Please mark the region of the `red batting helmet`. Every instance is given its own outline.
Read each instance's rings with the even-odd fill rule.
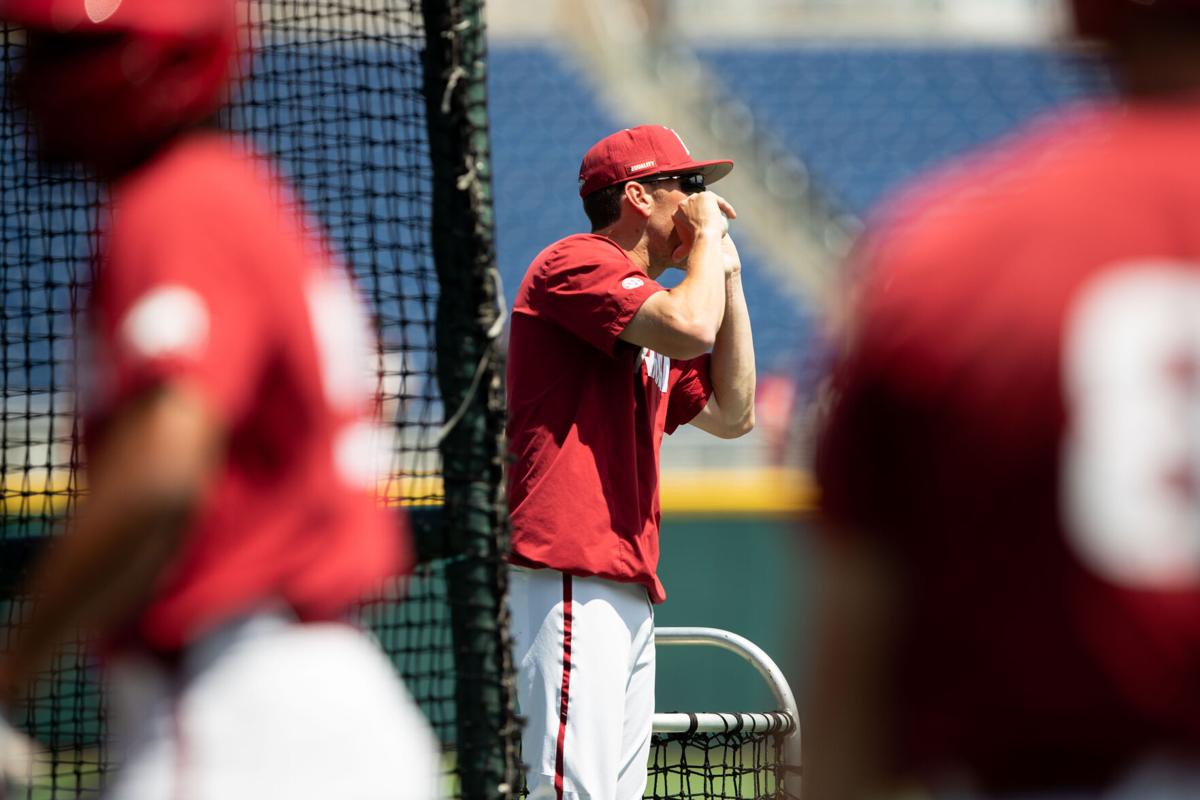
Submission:
[[[225,97],[239,41],[235,0],[0,0],[0,18],[25,27],[29,33],[25,64],[15,88],[32,116],[42,153],[50,159],[82,161],[104,168],[122,168],[185,126],[199,122],[219,108]]]
[[[1118,34],[1127,26],[1133,23],[1140,17],[1171,16],[1200,18],[1200,0],[1072,0],[1075,14],[1077,29],[1081,35],[1111,38]]]

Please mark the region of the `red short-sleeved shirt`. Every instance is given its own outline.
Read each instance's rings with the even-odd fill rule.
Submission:
[[[97,442],[113,413],[137,394],[166,382],[181,382],[202,393],[229,433],[223,465],[195,517],[182,548],[150,600],[125,630],[114,632],[115,645],[139,643],[163,650],[175,649],[227,619],[266,603],[288,603],[305,619],[332,619],[373,586],[406,567],[409,543],[401,522],[376,504],[373,448],[383,441],[371,419],[372,395],[367,322],[347,275],[331,263],[320,244],[307,237],[296,215],[281,206],[282,190],[265,171],[223,138],[196,135],[181,142],[114,186],[112,219],[105,237],[91,305],[94,356],[85,401],[89,405],[88,442]]]
[[[1200,758],[1200,560],[1195,409],[1200,406],[1200,108],[1118,106],[1083,109],[1038,125],[1006,145],[958,165],[896,202],[866,249],[866,274],[850,345],[836,372],[837,399],[823,432],[817,466],[825,513],[885,546],[908,579],[895,680],[897,742],[903,767],[920,775],[965,768],[988,786],[1003,788],[1101,783],[1144,751],[1179,749]]]
[[[656,572],[659,554],[659,449],[663,435],[690,421],[705,405],[711,392],[708,355],[681,363],[617,338],[648,297],[662,289],[613,242],[601,235],[573,235],[551,245],[534,259],[517,293],[512,320],[508,362],[509,438],[514,461],[510,469],[509,496],[513,530],[513,561],[520,564],[645,585],[654,603],[666,598]]]

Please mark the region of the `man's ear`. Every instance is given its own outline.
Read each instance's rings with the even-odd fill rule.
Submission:
[[[624,185],[624,197],[631,208],[642,217],[649,218],[653,208],[653,201],[650,191],[642,184],[635,182],[631,182]]]

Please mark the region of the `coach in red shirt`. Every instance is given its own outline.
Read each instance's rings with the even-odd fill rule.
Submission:
[[[726,224],[734,208],[705,187],[733,169],[730,161],[696,162],[673,129],[645,125],[615,133],[591,147],[580,169],[580,195],[594,232],[570,236],[547,247],[531,263],[515,300],[509,352],[510,503],[513,531],[511,600],[521,709],[528,720],[523,739],[530,789],[558,797],[627,800],[643,796],[654,688],[653,604],[666,598],[656,573],[659,551],[659,449],[663,435],[688,422],[724,439],[741,436],[752,428],[755,374],[750,325],[740,281],[740,261]],[[667,290],[654,281],[671,266],[687,273],[676,289]]]
[[[0,667],[0,702],[10,701],[59,640],[81,623],[103,640],[111,727],[124,762],[105,794],[114,800],[178,797],[212,800],[330,797],[427,800],[438,794],[438,761],[432,736],[381,650],[345,617],[359,597],[404,571],[410,562],[404,520],[379,508],[373,448],[385,442],[374,419],[371,334],[348,273],[310,232],[265,164],[227,137],[200,124],[221,105],[238,47],[233,0],[127,0],[107,3],[0,0],[0,18],[27,27],[26,59],[15,89],[29,111],[43,160],[81,162],[109,185],[112,197],[88,310],[89,382],[79,392],[86,411],[88,497],[34,576],[35,611]]]
[[[818,474],[830,534],[822,539],[824,576],[805,738],[805,797],[814,800],[859,800],[917,788],[933,798],[1200,798],[1200,316],[1200,1],[1075,0],[1082,31],[1101,35],[1112,47],[1123,97],[1051,114],[1004,143],[925,180],[888,207],[864,247],[854,318],[835,377],[836,398],[819,447]]]

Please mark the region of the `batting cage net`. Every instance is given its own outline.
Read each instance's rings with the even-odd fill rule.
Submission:
[[[788,740],[797,732],[795,720],[788,712],[764,713],[686,713],[656,714],[647,767],[646,800],[794,800],[799,797],[800,771],[792,760],[793,748]],[[530,797],[526,786],[520,796]]]
[[[790,800],[798,797],[799,774],[788,764],[788,737],[795,732],[794,722],[787,713],[731,714],[690,715],[689,729],[676,732],[654,732],[645,797],[657,800]],[[699,717],[712,717],[716,720],[705,727]]]
[[[645,796],[657,800],[723,799],[788,800],[799,797],[800,774],[799,755],[799,713],[787,678],[771,657],[753,642],[733,632],[714,628],[660,627],[655,628],[656,647],[719,648],[736,654],[754,669],[771,690],[776,710],[757,713],[723,713],[655,712],[653,719],[653,734]]]
[[[382,411],[394,431],[393,455],[384,495],[388,504],[409,508],[422,564],[410,581],[362,604],[362,618],[378,635],[443,743],[449,797],[506,798],[517,789],[517,736],[504,600],[506,532],[501,482],[503,409],[499,347],[502,302],[494,276],[482,0],[252,0],[244,6],[253,45],[234,104],[220,115],[221,126],[247,136],[289,181],[309,217],[322,227],[337,254],[353,268],[377,324]],[[87,293],[100,224],[101,188],[78,173],[43,173],[33,159],[27,123],[6,104],[0,114],[0,224],[2,270],[3,522],[0,541],[0,649],[9,647],[14,628],[35,601],[19,589],[31,560],[79,500],[81,458],[76,410],[76,315]],[[109,768],[103,698],[86,641],[64,647],[30,687],[28,704],[12,716],[46,748],[30,798],[94,797]],[[23,34],[5,28],[1,58],[6,83],[22,60]],[[397,754],[396,783],[405,781],[404,754]]]

